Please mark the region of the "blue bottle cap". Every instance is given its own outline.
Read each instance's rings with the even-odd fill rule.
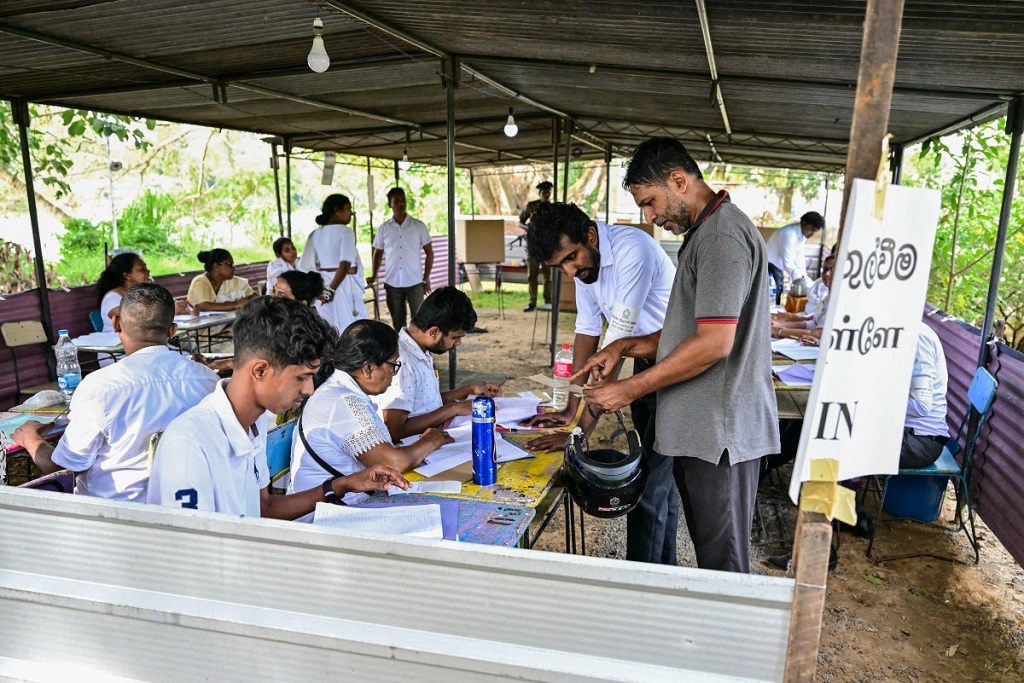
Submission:
[[[64,329],[60,329],[62,330],[58,330],[58,336],[63,336],[68,335],[68,330]]]

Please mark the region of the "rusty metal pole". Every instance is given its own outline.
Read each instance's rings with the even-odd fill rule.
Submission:
[[[887,131],[900,35],[904,0],[867,0],[858,82],[852,120],[841,213],[841,222],[837,244],[841,241],[850,191],[854,178],[875,178],[881,159],[881,142]]]

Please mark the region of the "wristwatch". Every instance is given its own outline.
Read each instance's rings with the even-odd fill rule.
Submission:
[[[325,480],[322,485],[322,489],[326,503],[333,504],[344,505],[343,497],[335,493],[333,489],[333,481],[339,477],[332,477]]]

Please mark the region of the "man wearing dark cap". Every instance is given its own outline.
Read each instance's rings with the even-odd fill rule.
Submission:
[[[536,309],[538,286],[538,273],[543,270],[543,297],[545,303],[550,303],[551,299],[550,288],[550,268],[541,264],[534,259],[528,258],[528,267],[529,304],[522,310],[527,313]],[[553,188],[553,183],[544,180],[535,187],[539,192],[539,198],[528,203],[519,216],[520,227],[526,230],[530,219],[541,204],[550,202]]]

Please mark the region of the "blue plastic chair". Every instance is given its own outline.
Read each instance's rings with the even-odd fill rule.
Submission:
[[[296,420],[292,420],[270,430],[267,435],[266,450],[271,487],[289,472],[292,447],[292,441]]]
[[[974,520],[974,511],[970,496],[969,478],[978,438],[990,412],[998,386],[996,379],[984,368],[977,368],[968,392],[969,406],[955,437],[949,439],[937,461],[928,467],[913,469],[899,469],[899,475],[909,477],[939,477],[952,479],[957,498],[956,514],[952,521],[956,526],[941,524],[936,526],[947,531],[965,533],[974,551],[974,564],[979,563],[979,548]],[[922,556],[968,564],[957,558],[920,552],[889,556],[877,556],[871,553],[880,527],[876,524],[876,530],[867,547],[867,556],[876,563]],[[884,503],[892,474],[885,477],[876,523],[880,521]],[[963,456],[958,464],[956,457],[961,451]]]
[[[89,319],[94,331],[97,332],[102,332],[103,328],[103,321],[101,313],[99,310],[93,310],[89,312]]]

